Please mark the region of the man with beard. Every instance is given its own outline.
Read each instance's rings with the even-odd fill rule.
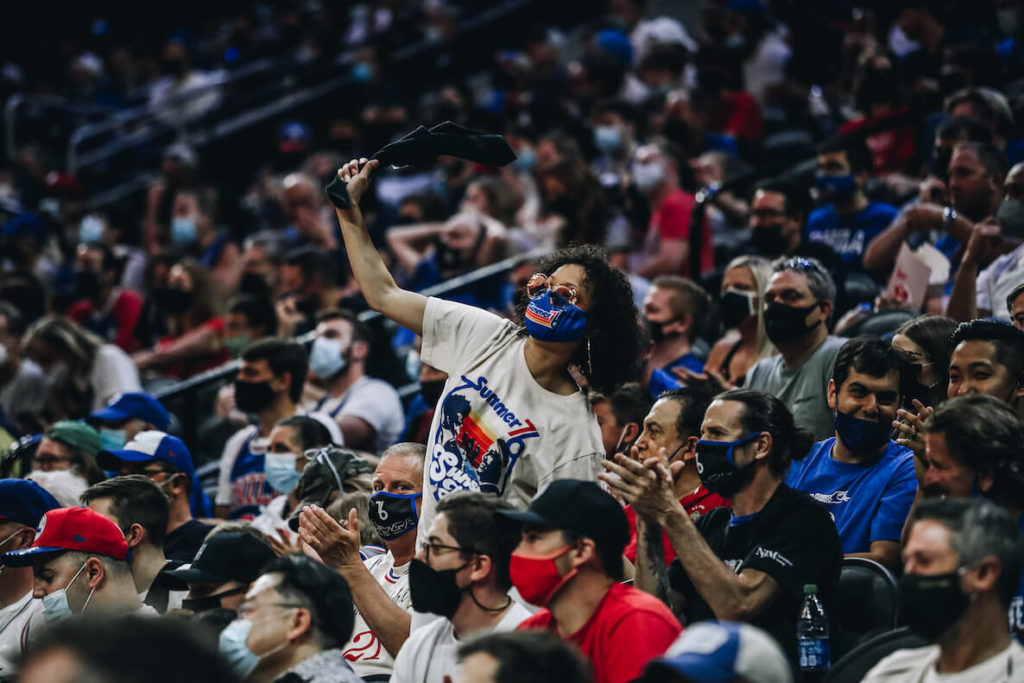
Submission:
[[[836,290],[833,280],[821,263],[813,259],[795,257],[775,262],[773,274],[765,294],[765,326],[767,335],[779,351],[779,355],[763,359],[754,365],[746,375],[744,386],[771,394],[789,406],[798,424],[809,431],[816,440],[825,439],[833,434],[833,414],[826,401],[826,388],[832,376],[836,357],[844,339],[829,335],[828,326],[836,298]]]
[[[793,457],[805,454],[812,443],[782,401],[761,392],[736,388],[718,395],[707,409],[696,448],[697,467],[703,486],[727,499],[732,507],[717,507],[693,521],[678,500],[668,465],[653,456],[640,464],[621,455],[605,463],[601,478],[613,492],[625,498],[645,521],[663,527],[678,557],[670,567],[670,583],[682,596],[686,624],[708,619],[749,622],[772,634],[794,666],[798,663],[797,622],[806,584],[814,584],[829,614],[843,556],[837,530],[827,510],[805,493],[788,488],[783,479]]]
[[[318,318],[317,334],[310,351],[310,383],[324,394],[316,401],[310,401],[303,405],[304,412],[324,413],[336,421],[344,437],[344,446],[376,455],[395,442],[404,424],[403,410],[398,394],[389,383],[366,375],[366,363],[372,341],[370,330],[352,313],[340,310],[322,313]]]

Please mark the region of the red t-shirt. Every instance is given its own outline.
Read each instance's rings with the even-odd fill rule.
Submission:
[[[132,333],[138,321],[142,306],[142,299],[133,291],[122,289],[108,312],[103,314],[98,314],[92,302],[87,299],[79,300],[70,306],[67,313],[68,318],[94,332],[108,342],[112,342],[127,353],[131,353],[139,349],[139,344]]]
[[[911,124],[904,127],[881,131],[873,135],[868,136],[865,141],[872,153],[873,161],[873,173],[877,175],[898,171],[905,171],[915,155],[915,129]],[[864,118],[849,121],[839,128],[838,134],[843,135],[852,133],[878,121],[880,119]],[[896,110],[893,115],[901,113],[907,109],[903,107]]]
[[[678,188],[673,188],[666,193],[665,197],[652,213],[646,247],[647,254],[656,254],[665,240],[674,239],[689,240],[691,215],[695,204],[695,199],[693,195]],[[706,272],[712,269],[714,256],[712,244],[710,223],[705,219],[701,248],[701,271]],[[689,275],[689,259],[682,266],[681,275]]]
[[[575,633],[563,639],[579,648],[592,664],[594,672],[594,683],[625,683],[638,677],[648,662],[664,653],[682,631],[681,625],[666,605],[653,596],[630,586],[617,583],[612,585],[587,623]],[[521,623],[516,630],[547,630],[557,633],[556,622],[551,612],[546,607]]]
[[[735,139],[751,143],[757,143],[761,141],[764,135],[764,127],[762,114],[756,100],[749,93],[742,91],[730,91],[723,94],[720,104],[711,120],[723,122],[719,131]]]
[[[683,497],[679,502],[690,517],[695,520],[712,509],[719,507],[731,507],[728,501],[717,494],[707,491],[701,484],[694,492]],[[632,563],[636,563],[637,544],[636,513],[628,504],[624,509],[630,527],[631,537],[623,553]],[[663,531],[662,535],[665,563],[667,567],[676,556],[667,535]]]

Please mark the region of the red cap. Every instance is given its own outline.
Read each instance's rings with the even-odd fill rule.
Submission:
[[[112,520],[88,508],[59,508],[47,512],[40,521],[36,538],[31,548],[4,554],[6,565],[15,566],[31,564],[34,555],[69,550],[101,555],[125,561],[129,550],[128,544],[122,532]]]

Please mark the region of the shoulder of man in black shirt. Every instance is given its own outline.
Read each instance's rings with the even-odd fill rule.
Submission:
[[[215,527],[195,519],[191,519],[173,531],[167,534],[164,544],[164,555],[169,560],[174,560],[189,564],[208,534]]]

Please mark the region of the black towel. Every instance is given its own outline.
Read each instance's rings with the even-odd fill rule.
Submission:
[[[450,121],[446,121],[429,129],[421,126],[400,139],[387,145],[376,152],[371,158],[388,165],[426,167],[431,166],[439,155],[446,155],[491,166],[505,166],[517,157],[501,135],[481,133],[464,128]],[[324,189],[335,207],[346,209],[350,207],[350,201],[344,181],[336,176]]]

